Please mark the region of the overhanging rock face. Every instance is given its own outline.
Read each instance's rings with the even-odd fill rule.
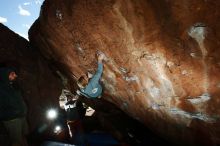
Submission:
[[[104,71],[102,81],[104,88],[104,93],[103,98],[115,104],[128,114],[137,119],[159,134],[171,140],[185,144],[198,145],[216,145],[220,143],[220,56],[220,29],[219,25],[220,11],[220,2],[207,0],[188,0],[182,1],[160,0],[139,0],[133,1],[129,0],[125,1],[121,0],[98,0],[94,1],[80,0],[45,0],[39,18],[31,28],[29,35],[31,43],[40,49],[48,59],[62,65],[70,76],[70,80],[75,80],[89,71],[95,73],[96,65],[96,61],[95,54],[97,50],[104,52],[108,59],[104,66]]]

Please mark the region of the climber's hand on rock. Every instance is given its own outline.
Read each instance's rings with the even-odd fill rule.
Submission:
[[[103,53],[99,53],[98,55],[97,53],[98,59],[98,61],[101,62],[104,60],[105,56]]]

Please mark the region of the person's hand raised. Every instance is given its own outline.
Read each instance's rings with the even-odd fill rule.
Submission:
[[[104,60],[105,56],[102,52],[101,54],[98,54],[98,61],[102,61],[101,62]]]

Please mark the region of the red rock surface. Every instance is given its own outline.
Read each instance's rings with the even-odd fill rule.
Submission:
[[[133,1],[129,0],[125,1],[121,0],[96,0],[92,1],[82,0],[45,0],[39,18],[31,28],[29,35],[31,43],[43,52],[47,59],[61,65],[69,76],[70,80],[74,81],[89,71],[95,72],[96,64],[95,54],[97,50],[104,52],[109,60],[105,63],[102,81],[104,88],[104,92],[103,99],[108,100],[136,119],[140,121],[160,135],[179,144],[202,145],[215,145],[220,144],[220,59],[220,26],[219,22],[220,14],[220,1],[214,0],[186,0],[182,1],[164,0],[137,0]]]

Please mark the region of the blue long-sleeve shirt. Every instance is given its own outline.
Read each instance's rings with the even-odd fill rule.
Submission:
[[[92,78],[91,80],[90,78],[88,85],[84,88],[80,89],[82,95],[86,96],[88,98],[96,98],[101,95],[102,91],[102,87],[99,82],[100,79],[103,71],[103,64],[99,62],[98,61],[98,66],[97,70],[95,74]]]

